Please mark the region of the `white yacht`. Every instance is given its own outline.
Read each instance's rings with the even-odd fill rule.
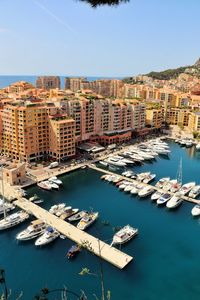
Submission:
[[[167,182],[167,183],[163,185],[163,190],[168,191],[173,187],[171,186],[173,186],[178,183],[177,179],[173,179]]]
[[[106,160],[104,161],[108,163],[108,164],[120,167],[125,167],[126,165],[127,164],[117,159],[110,157]]]
[[[130,192],[132,195],[135,195],[139,193],[139,191],[143,189],[144,187],[144,185],[142,184],[138,184],[134,186]]]
[[[160,197],[164,194],[159,191],[157,191],[151,195],[151,200],[154,201],[160,198]]]
[[[146,197],[150,195],[155,191],[154,188],[147,186],[149,187],[145,187],[138,192],[138,196],[141,197]]]
[[[39,220],[35,220],[31,222],[31,223],[27,228],[16,235],[16,239],[22,241],[24,241],[36,238],[44,232],[46,228],[46,223],[43,221]]]
[[[162,178],[154,185],[159,188],[163,188],[164,184],[168,183],[170,181],[170,177],[166,177]]]
[[[123,190],[128,184],[129,186],[131,182],[127,181],[122,182],[119,186],[118,186],[120,190]]]
[[[149,173],[151,172],[143,172],[145,173],[141,173],[137,174],[137,179],[138,181],[142,181],[151,174]]]
[[[58,190],[59,189],[59,185],[54,182],[48,181],[49,184],[52,189]]]
[[[66,206],[66,204],[64,203],[59,203],[61,204],[53,205],[49,210],[50,213],[55,215],[59,212],[61,212],[61,214],[64,210]]]
[[[147,184],[154,180],[156,176],[156,174],[152,174],[148,175],[145,179],[144,177],[143,182]]]
[[[175,193],[181,189],[181,183],[179,182],[175,182],[177,183],[172,184],[170,188],[170,191],[173,193]]]
[[[41,181],[43,182],[38,182],[37,185],[38,186],[43,189],[47,190],[51,190],[52,189],[52,185],[47,181]]]
[[[128,184],[124,189],[124,192],[131,192],[131,191],[134,187],[135,186],[132,182],[129,186]]]
[[[99,161],[99,165],[100,164],[106,167],[108,166],[108,163],[104,161]]]
[[[65,220],[70,217],[78,213],[79,209],[78,208],[74,208],[74,209],[71,207],[66,207],[64,211],[60,216],[61,219],[64,220]],[[59,216],[58,214],[57,216]]]
[[[172,195],[172,198],[168,201],[166,205],[169,209],[178,207],[183,201],[182,197],[181,199],[182,195],[180,193],[176,193],[176,195],[175,193],[173,197]]]
[[[200,215],[200,205],[198,204],[197,204],[192,208],[191,212],[192,216],[194,216],[195,217]]]
[[[127,242],[131,239],[138,234],[138,229],[134,228],[129,225],[127,225],[120,230],[113,236],[113,240],[112,241],[111,246],[117,244],[123,244]]]
[[[5,210],[6,214],[8,212],[16,208],[15,207],[13,204],[12,204],[8,202],[6,202],[2,199],[0,199],[0,215],[4,213]]]
[[[29,217],[28,213],[27,213],[23,211],[19,211],[17,212],[12,214],[1,220],[0,221],[0,230],[2,230],[10,228],[15,226],[23,222],[29,218]]]
[[[196,183],[195,182],[192,182],[185,184],[181,187],[179,191],[182,195],[187,195],[185,194],[189,193],[190,189],[191,191],[193,187],[194,188]]]
[[[48,244],[53,241],[57,238],[59,237],[60,233],[53,228],[51,227],[47,227],[47,228],[43,234],[35,241],[35,246],[42,246]]]
[[[158,200],[157,198],[157,205],[162,205],[169,201],[171,199],[172,195],[168,193],[163,194]]]
[[[95,222],[98,217],[98,212],[91,212],[87,214],[80,220],[81,221],[77,224],[77,228],[81,230],[85,230],[88,227]]]
[[[47,180],[51,183],[54,183],[58,185],[62,185],[62,181],[55,176],[48,179],[50,180]]]
[[[196,198],[200,193],[200,185],[197,185],[190,190],[192,191],[190,191],[188,196],[192,198]]]
[[[81,219],[89,212],[86,211],[81,211],[77,213],[68,218],[68,221],[71,222],[79,221]]]

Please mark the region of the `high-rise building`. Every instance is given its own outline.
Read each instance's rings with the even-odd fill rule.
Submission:
[[[60,89],[60,77],[58,76],[41,76],[37,78],[36,83],[36,87],[40,89],[47,89],[45,90],[56,89],[56,88]]]

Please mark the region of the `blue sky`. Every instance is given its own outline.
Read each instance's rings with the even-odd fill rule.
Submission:
[[[200,0],[130,0],[130,4],[124,4],[114,8],[104,7],[93,9],[88,5],[75,0],[0,0],[0,75],[15,75],[41,75],[46,74],[100,76],[114,76],[118,77],[148,72],[152,70],[160,70],[177,66],[191,64],[200,56],[200,20],[199,16],[200,6]]]

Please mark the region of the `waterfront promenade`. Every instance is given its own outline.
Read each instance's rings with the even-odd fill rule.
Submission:
[[[50,213],[44,209],[33,203],[24,198],[20,198],[14,202],[15,205],[33,215],[37,218],[45,221],[49,225],[53,227],[57,230],[63,235],[75,242],[79,244],[84,246],[86,249],[120,269],[122,269],[128,264],[132,261],[133,257],[129,255],[124,253],[100,240],[98,238],[94,237],[87,233],[78,229],[78,228],[67,222]]]

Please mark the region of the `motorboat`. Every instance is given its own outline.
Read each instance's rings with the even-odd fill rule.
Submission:
[[[173,179],[167,182],[167,183],[163,185],[163,190],[167,191],[171,190],[172,186],[176,185],[178,183],[177,179]]]
[[[120,190],[123,190],[128,184],[129,186],[131,182],[129,181],[126,181],[122,182],[122,184],[118,186]]]
[[[99,165],[100,164],[106,167],[108,166],[108,163],[104,161],[99,161]]]
[[[74,258],[81,250],[81,246],[77,244],[75,245],[74,245],[71,247],[70,248],[67,253],[67,255],[66,255],[68,259]]]
[[[87,214],[79,221],[78,225],[77,223],[77,228],[81,230],[85,230],[88,227],[95,222],[98,217],[98,212],[91,212]]]
[[[4,219],[0,220],[0,230],[2,230],[10,228],[16,226],[21,223],[25,221],[29,218],[29,214],[21,210],[22,211],[19,211],[7,216]]]
[[[43,182],[38,182],[37,185],[38,186],[43,189],[46,190],[52,190],[52,185],[47,181],[41,181]]]
[[[53,205],[49,210],[49,212],[52,214],[56,215],[57,212],[61,212],[62,213],[63,212],[65,207],[66,207],[66,204],[64,203],[59,203],[61,204]]]
[[[189,193],[190,189],[191,191],[193,187],[194,188],[196,183],[194,182],[189,182],[191,183],[187,183],[182,186],[179,191],[182,195],[187,195],[185,194]]]
[[[166,205],[168,209],[169,208],[170,209],[178,207],[183,201],[182,197],[181,199],[182,195],[180,193],[176,193],[176,195],[175,193],[173,197],[172,195],[172,198],[168,201]]]
[[[147,186],[149,187],[145,187],[138,192],[138,196],[141,197],[146,197],[150,195],[155,191],[154,188]]]
[[[36,238],[44,232],[46,228],[47,227],[45,222],[41,220],[34,220],[36,221],[32,221],[30,225],[27,228],[16,235],[16,239],[22,241],[24,241]]]
[[[131,191],[134,187],[135,186],[132,182],[129,186],[128,184],[124,189],[124,192],[131,192]]]
[[[106,160],[105,160],[108,164],[120,167],[125,167],[126,165],[127,164],[121,161],[110,157],[111,158],[109,158]]]
[[[52,227],[48,226],[50,227],[47,227],[44,233],[38,238],[37,239],[35,242],[35,246],[41,246],[46,245],[52,242],[57,238],[61,235],[60,234],[57,230]]]
[[[38,195],[36,194],[33,195],[33,196],[29,198],[29,201],[33,202],[40,199]]]
[[[135,195],[139,193],[139,191],[143,189],[144,187],[144,185],[142,184],[138,184],[134,186],[130,192],[132,195]]]
[[[170,181],[170,177],[166,177],[162,178],[154,185],[159,188],[163,188],[164,184],[168,183]]]
[[[154,201],[160,198],[160,197],[164,194],[159,191],[157,191],[151,195],[151,200]]]
[[[58,190],[59,189],[59,185],[53,182],[48,181],[48,182],[52,189]]]
[[[70,217],[69,216],[68,221],[73,222],[78,221],[83,218],[87,213],[88,215],[88,212],[86,211],[82,211],[78,212]]]
[[[156,174],[152,174],[148,175],[145,179],[144,177],[143,182],[147,184],[154,180],[156,176]]]
[[[108,174],[105,174],[101,176],[101,180],[105,180],[105,179],[107,175]]]
[[[176,183],[171,185],[170,191],[173,193],[175,193],[181,189],[181,183],[180,182],[176,182]]]
[[[132,239],[132,238],[138,234],[138,229],[136,228],[131,227],[130,225],[127,225],[121,229],[113,236],[113,240],[112,241],[111,246],[114,245],[119,244],[123,244],[127,242]]]
[[[200,215],[200,205],[198,204],[197,204],[192,208],[191,212],[192,216],[194,216],[195,217]]]
[[[196,198],[200,193],[200,185],[197,185],[190,190],[192,191],[190,191],[188,196],[191,198]]]
[[[137,174],[137,179],[138,181],[142,181],[151,174],[149,173],[151,172],[143,172],[145,173],[141,173]]]
[[[200,144],[199,142],[196,146],[196,150],[200,150]]]
[[[66,208],[62,214],[60,216],[61,219],[64,220],[72,216],[73,215],[78,213],[79,209],[77,208],[72,209],[74,208],[68,208],[70,209]]]
[[[58,186],[63,184],[62,181],[55,176],[48,179],[50,180],[47,180],[51,183],[54,183],[58,185]]]
[[[157,205],[162,205],[169,201],[171,199],[172,195],[168,193],[163,194],[158,200],[157,198]]]
[[[115,184],[121,181],[122,179],[122,177],[121,176],[117,176],[117,174],[113,180],[114,185]]]
[[[15,207],[12,203],[6,202],[2,199],[0,199],[0,215],[8,212],[14,209],[15,209]]]
[[[126,171],[122,173],[122,175],[129,178],[130,177],[134,175],[134,172],[129,170],[130,171]]]

